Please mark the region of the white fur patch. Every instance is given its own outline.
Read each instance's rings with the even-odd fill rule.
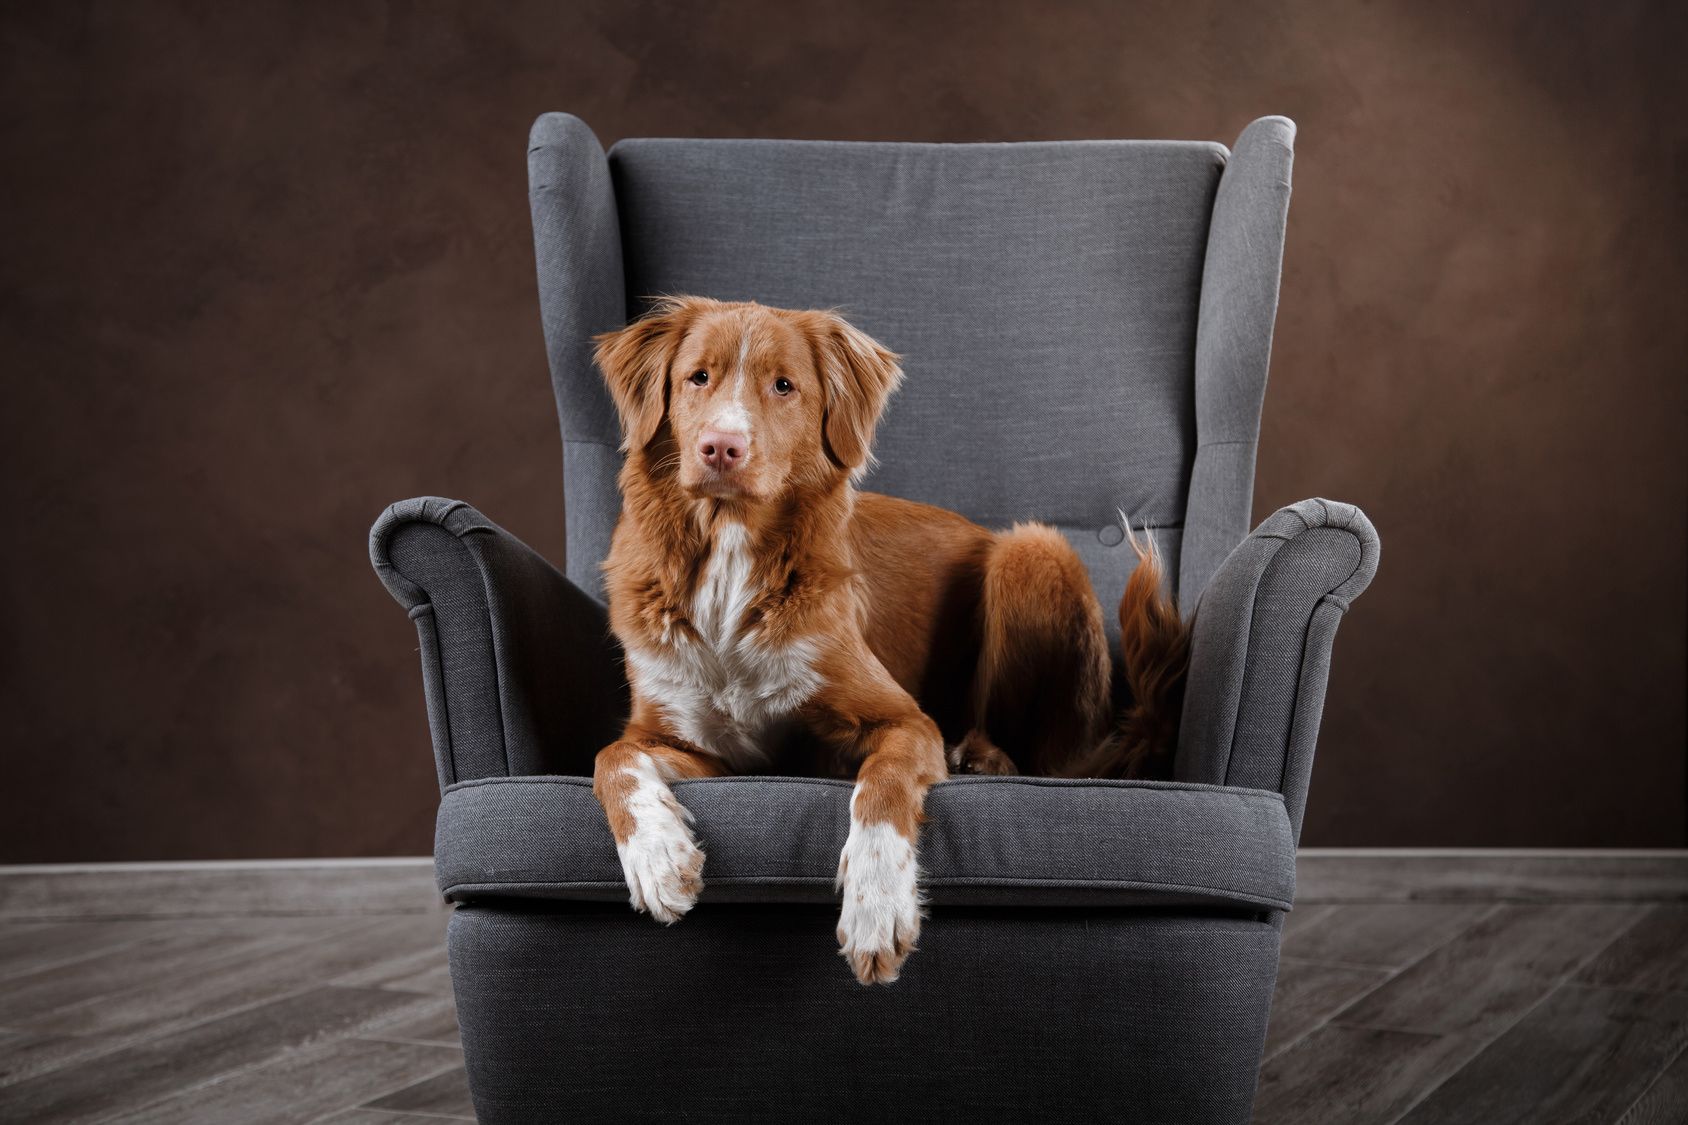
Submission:
[[[720,648],[729,645],[749,605],[753,592],[750,585],[751,558],[748,548],[748,536],[744,525],[734,522],[723,522],[718,529],[713,542],[711,556],[693,599],[692,620],[694,626],[713,647]]]
[[[742,402],[738,397],[738,390],[735,386],[734,398],[723,405],[709,423],[710,429],[743,435],[748,439],[752,427],[750,418]]]
[[[865,825],[855,816],[855,805],[861,791],[859,785],[852,799],[851,827],[840,860],[837,882],[844,895],[838,930],[842,951],[863,983],[887,983],[894,979],[919,935],[921,902],[918,885],[918,868],[914,844],[888,823]]]
[[[742,333],[736,371],[732,382],[731,397],[722,404],[709,424],[711,428],[727,432],[744,434],[747,439],[751,436],[752,423],[745,406],[745,392],[749,378],[747,370],[748,354],[751,341],[750,333],[747,329]]]
[[[648,912],[664,924],[672,924],[692,908],[702,887],[701,872],[704,856],[680,815],[674,811],[678,806],[650,756],[642,753],[623,772],[637,781],[627,805],[636,826],[627,842],[617,842],[617,849],[634,909]]]
[[[657,647],[629,647],[628,656],[634,684],[641,697],[655,704],[678,736],[714,753],[737,771],[765,763],[771,742],[793,718],[795,713],[822,685],[815,664],[819,650],[807,640],[774,647],[762,643],[754,631],[743,632],[743,620],[753,598],[747,535],[742,525],[725,522],[717,532],[714,548],[691,606],[691,621],[698,638],[679,630],[667,635]]]

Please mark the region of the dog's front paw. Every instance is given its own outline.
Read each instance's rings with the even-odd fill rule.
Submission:
[[[703,887],[702,870],[705,857],[671,799],[665,802],[638,810],[635,830],[626,842],[616,844],[633,906],[667,925],[677,921],[693,907]]]
[[[840,861],[838,883],[844,893],[838,932],[841,952],[862,984],[887,984],[895,980],[918,939],[921,919],[914,844],[889,824],[862,825],[854,820]]]

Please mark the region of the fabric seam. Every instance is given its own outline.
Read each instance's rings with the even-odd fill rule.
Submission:
[[[985,778],[952,777],[938,783],[936,787],[1008,786],[1095,791],[1196,793],[1246,800],[1264,799],[1283,803],[1283,793],[1261,788],[1195,782],[1135,781],[1104,779],[1066,779],[1031,777]],[[593,783],[591,778],[573,775],[508,775],[501,777],[468,778],[451,784],[445,795],[486,786],[557,785],[590,789]],[[737,783],[768,782],[788,786],[810,786],[833,790],[854,788],[855,782],[843,779],[792,777],[777,775],[742,775],[721,778],[677,780],[670,785],[677,789],[698,785],[706,786]]]
[[[418,604],[412,612],[412,619],[419,631],[426,627],[433,635],[433,674],[441,685],[440,695],[443,725],[444,756],[440,766],[450,774],[445,789],[457,783],[457,767],[450,721],[451,694],[446,686],[438,620],[431,599]],[[428,620],[425,627],[423,623],[424,616]]]
[[[1136,891],[1163,891],[1195,895],[1287,910],[1292,908],[1292,901],[1232,889],[1191,884],[1161,883],[1127,880],[1033,878],[1029,877],[959,876],[923,880],[921,885],[928,888],[1007,887]],[[451,883],[441,888],[441,894],[486,892],[489,888],[507,887],[618,891],[627,889],[623,880],[584,880],[572,881],[507,879],[495,882]],[[832,888],[835,879],[829,876],[719,876],[710,880],[711,886],[792,886],[802,888]]]

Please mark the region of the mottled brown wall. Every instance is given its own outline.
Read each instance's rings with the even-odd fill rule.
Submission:
[[[553,558],[561,556],[560,452],[539,334],[524,183],[524,131],[542,109],[575,111],[606,140],[650,134],[941,140],[1232,136],[1256,114],[1287,113],[1301,125],[1283,296],[1255,511],[1319,492],[1362,503],[1384,533],[1383,572],[1341,633],[1305,841],[1323,845],[1680,845],[1684,843],[1685,273],[1688,156],[1681,5],[1330,3],[724,5],[12,4],[0,10],[0,455],[7,500],[1,664],[5,767],[0,859],[18,861],[416,853],[428,850],[435,796],[411,628],[367,570],[363,535],[385,502],[423,492],[465,497]]]

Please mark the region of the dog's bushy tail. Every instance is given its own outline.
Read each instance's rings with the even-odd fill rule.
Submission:
[[[1188,670],[1190,632],[1173,599],[1165,592],[1165,565],[1151,535],[1139,538],[1126,521],[1125,530],[1140,562],[1129,579],[1119,606],[1123,677],[1131,698],[1113,730],[1094,750],[1072,761],[1060,772],[1067,777],[1120,778],[1170,778]]]

